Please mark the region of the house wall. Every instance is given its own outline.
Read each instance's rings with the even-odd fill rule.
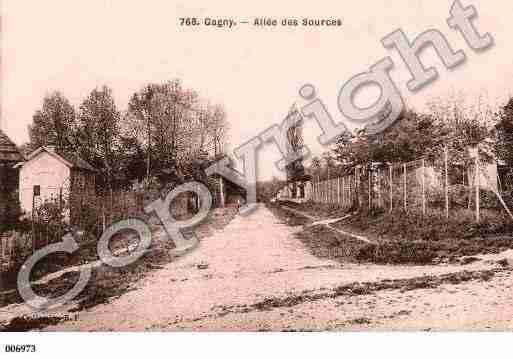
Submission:
[[[19,187],[20,203],[22,211],[29,213],[32,211],[32,203],[34,186],[39,185],[41,189],[41,195],[37,200],[36,204],[41,203],[46,200],[50,200],[53,197],[58,199],[62,187],[62,193],[65,198],[69,195],[69,186],[70,170],[65,164],[46,152],[43,152],[24,164],[20,170]]]

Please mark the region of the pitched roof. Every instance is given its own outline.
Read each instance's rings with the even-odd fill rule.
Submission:
[[[24,160],[23,156],[16,146],[7,136],[0,128],[0,162],[18,162]]]
[[[28,156],[27,161],[30,161],[42,152],[46,152],[53,156],[62,162],[70,168],[74,168],[81,169],[93,172],[97,172],[98,171],[87,162],[74,153],[69,152],[57,151],[53,147],[47,146],[39,148],[33,152]]]
[[[77,168],[95,172],[97,171],[94,167],[87,162],[76,154],[72,153],[56,152],[57,154],[66,160],[70,163],[71,163],[73,168]]]

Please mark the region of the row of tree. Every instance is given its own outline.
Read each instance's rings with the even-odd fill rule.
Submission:
[[[201,98],[196,91],[184,88],[180,80],[175,80],[163,83],[154,83],[146,85],[130,97],[127,110],[123,112],[118,109],[114,100],[112,90],[106,86],[92,90],[76,110],[62,93],[56,91],[45,97],[41,109],[37,110],[28,129],[30,141],[21,147],[26,154],[42,146],[54,146],[57,151],[76,153],[98,170],[97,183],[98,189],[117,189],[129,186],[134,180],[157,179],[162,182],[182,181],[188,176],[193,176],[199,162],[206,161],[222,155],[226,144],[228,126],[224,109],[221,105],[213,105]]]
[[[450,94],[442,98],[436,98],[429,102],[425,113],[420,113],[410,109],[403,112],[398,120],[384,132],[373,136],[366,135],[365,130],[356,131],[352,136],[339,138],[334,147],[320,156],[313,157],[307,172],[316,178],[326,178],[333,175],[342,175],[352,172],[355,166],[368,166],[373,163],[397,163],[414,161],[421,158],[432,159],[443,158],[443,150],[448,149],[453,163],[460,163],[463,167],[470,161],[468,149],[479,144],[480,157],[484,160],[498,159],[504,162],[506,166],[513,168],[513,98],[497,111],[493,111],[490,105],[485,102],[482,95],[472,103],[466,102],[465,95],[460,94]]]

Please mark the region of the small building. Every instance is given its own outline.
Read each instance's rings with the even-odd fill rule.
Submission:
[[[48,146],[39,148],[30,154],[25,161],[20,166],[19,195],[22,212],[31,213],[33,208],[46,201],[56,200],[61,201],[77,196],[87,195],[95,192],[95,178],[96,170],[88,163],[75,154],[55,150],[53,147]]]
[[[213,205],[217,207],[236,206],[240,206],[246,203],[247,199],[247,194],[246,190],[242,187],[231,181],[217,174],[208,177],[209,186],[212,191],[213,201]]]
[[[1,129],[0,131],[0,232],[2,229],[2,225],[8,224],[8,222],[17,218],[11,218],[16,215],[18,211],[18,206],[16,197],[18,190],[18,171],[14,166],[21,161],[23,161],[23,156],[16,146]]]
[[[215,207],[238,206],[244,205],[247,201],[247,193],[246,189],[232,181],[216,173],[215,173],[207,177],[206,181],[212,193],[213,200],[213,204]],[[225,155],[222,155],[215,159],[205,161],[202,167],[205,169],[217,162],[221,161]],[[233,159],[227,157],[229,166],[233,168]]]

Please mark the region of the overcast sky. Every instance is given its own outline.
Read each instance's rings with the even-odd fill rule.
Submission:
[[[231,126],[230,141],[232,149],[271,125],[281,121],[293,102],[302,103],[296,92],[303,83],[312,83],[337,120],[336,98],[341,85],[355,74],[362,72],[385,56],[391,56],[395,63],[392,75],[408,104],[420,110],[430,98],[448,93],[451,88],[464,90],[472,97],[485,90],[492,105],[501,104],[513,90],[513,3],[509,1],[462,1],[463,5],[475,5],[480,15],[475,24],[481,33],[491,32],[496,46],[478,55],[468,48],[461,35],[447,26],[446,19],[449,15],[450,2],[441,0],[307,1],[226,1],[190,0],[181,2],[170,0],[159,1],[93,0],[82,1],[48,0],[42,1],[2,0],[2,128],[18,145],[28,140],[27,127],[35,110],[39,108],[46,93],[55,90],[61,91],[77,106],[94,87],[105,84],[113,88],[119,110],[125,110],[129,96],[147,83],[180,78],[186,86],[197,90],[201,96],[225,105]],[[448,72],[429,48],[421,56],[427,65],[436,65],[440,75],[438,80],[413,95],[404,86],[409,77],[406,67],[396,53],[381,47],[380,38],[401,27],[410,39],[429,28],[436,28],[446,35],[454,49],[463,49],[468,57],[466,63]],[[231,29],[205,28],[186,28],[178,26],[178,18],[183,16],[226,17],[251,21],[255,17],[342,18],[342,27],[304,28],[257,28],[247,25]],[[281,174],[273,165],[278,156],[278,151],[270,144],[260,154],[260,178]],[[305,126],[305,140],[315,154],[324,150],[315,141],[320,132],[312,123]],[[361,105],[372,103],[379,91],[366,91],[357,99]]]

